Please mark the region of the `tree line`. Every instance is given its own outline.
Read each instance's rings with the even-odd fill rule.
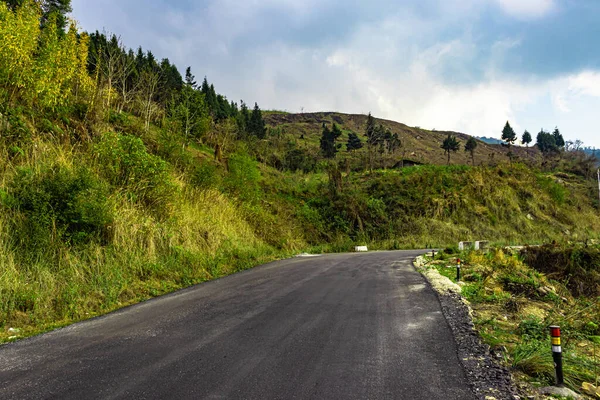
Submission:
[[[242,101],[237,103],[216,92],[215,88],[206,78],[198,85],[189,66],[183,78],[175,65],[166,58],[158,60],[151,51],[146,51],[140,47],[136,50],[126,48],[117,35],[97,31],[92,33],[78,32],[76,24],[66,16],[71,10],[70,0],[0,0],[0,112],[6,113],[10,110],[22,106],[55,116],[78,115],[83,121],[108,120],[115,114],[126,112],[139,116],[143,120],[146,131],[153,122],[160,125],[171,124],[184,133],[185,141],[206,139],[210,132],[219,130],[214,126],[222,124],[231,128],[237,138],[265,138],[266,128],[258,103],[251,109]]]
[[[536,138],[536,146],[542,153],[545,156],[558,153],[564,150],[578,150],[583,143],[578,140],[574,142],[566,142],[557,126],[552,133],[546,131],[541,129]],[[512,160],[514,156],[512,149],[518,138],[516,133],[507,120],[502,132],[503,145],[508,148],[507,156]],[[448,165],[450,162],[450,153],[460,151],[460,144],[454,135],[450,134],[442,141],[441,146],[448,158]],[[465,144],[465,151],[469,152],[471,156],[473,165],[474,165],[474,153],[479,143],[475,138],[470,137]],[[527,147],[532,141],[532,136],[526,129],[521,137],[521,143]]]

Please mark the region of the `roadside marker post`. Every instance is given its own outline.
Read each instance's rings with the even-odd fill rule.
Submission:
[[[461,277],[461,262],[460,258],[457,258],[457,276],[456,281],[459,282]]]
[[[555,367],[556,379],[556,386],[563,386],[564,384],[563,368],[562,361],[561,335],[560,326],[550,326],[551,339],[553,358]]]

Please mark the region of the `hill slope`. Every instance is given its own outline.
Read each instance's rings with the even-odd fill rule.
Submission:
[[[280,129],[292,138],[297,139],[303,137],[302,141],[313,148],[318,148],[323,123],[330,125],[334,123],[340,126],[344,133],[338,142],[343,144],[342,153],[345,152],[345,145],[348,132],[354,132],[365,141],[364,133],[367,119],[367,115],[331,112],[309,113],[296,114],[276,112],[265,112],[265,120],[270,127]],[[447,164],[447,157],[440,145],[449,134],[455,135],[462,147],[459,151],[451,154],[451,164],[471,164],[471,157],[469,153],[464,151],[464,143],[471,137],[467,134],[449,131],[432,131],[408,126],[398,122],[376,118],[376,122],[391,130],[392,133],[399,133],[403,147],[397,156],[398,160],[403,154],[406,159],[425,164]],[[508,149],[500,145],[489,144],[478,139],[478,146],[475,152],[475,165],[486,165],[501,162],[510,162],[507,155]],[[523,160],[533,160],[539,153],[537,149],[514,146],[512,150],[517,157]]]

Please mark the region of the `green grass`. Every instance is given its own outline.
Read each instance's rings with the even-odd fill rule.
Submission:
[[[494,249],[488,253],[470,252],[449,254],[439,253],[435,260],[430,261],[442,274],[455,281],[456,275],[455,268],[447,268],[458,256],[465,261],[462,268],[462,279],[464,283],[461,294],[470,302],[473,312],[475,325],[483,341],[494,348],[505,348],[504,361],[516,375],[535,385],[552,385],[554,381],[554,365],[550,348],[549,325],[561,325],[563,350],[565,383],[570,389],[579,390],[583,382],[594,383],[600,378],[600,345],[595,341],[600,329],[595,321],[600,320],[600,304],[597,296],[577,296],[577,290],[568,287],[571,280],[570,274],[553,275],[553,280],[523,262],[519,254],[512,255],[499,249]],[[564,246],[563,251],[569,254],[576,251],[577,246]],[[549,293],[540,292],[539,288],[551,288]],[[596,248],[586,248],[587,251],[595,254]],[[554,252],[559,251],[560,247],[552,247]],[[587,269],[593,274],[591,263]]]

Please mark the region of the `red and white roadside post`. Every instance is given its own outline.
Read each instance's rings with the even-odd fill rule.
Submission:
[[[556,377],[556,386],[563,386],[564,382],[563,370],[562,359],[561,336],[561,331],[559,326],[550,326],[551,339],[553,358],[555,367]]]

